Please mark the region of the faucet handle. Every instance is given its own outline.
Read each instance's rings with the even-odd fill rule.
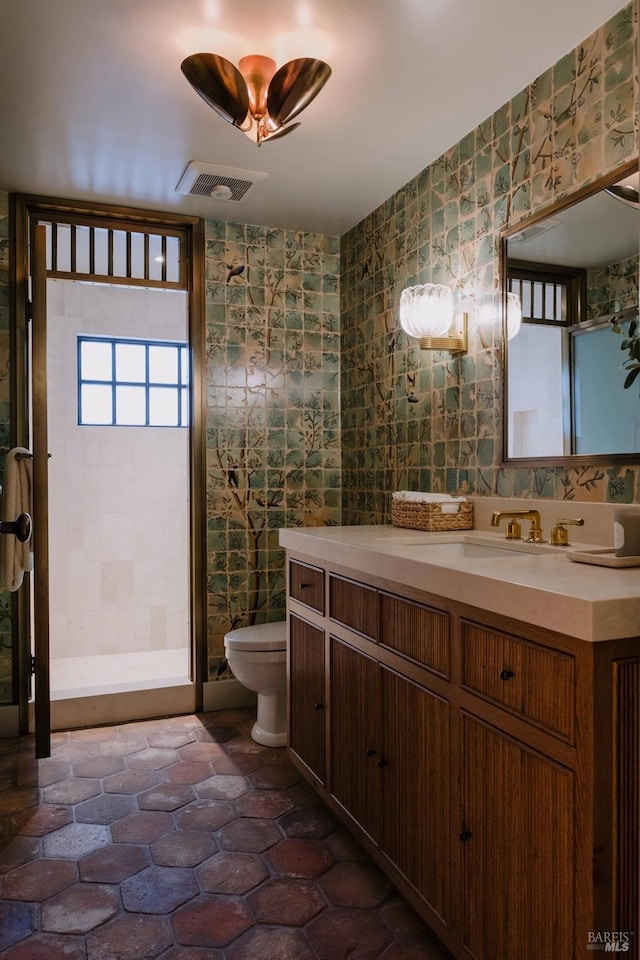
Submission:
[[[570,518],[568,519],[558,519],[551,532],[550,541],[552,545],[560,545],[565,546],[569,545],[568,532],[565,525],[575,525],[580,526],[584,525],[584,518]]]

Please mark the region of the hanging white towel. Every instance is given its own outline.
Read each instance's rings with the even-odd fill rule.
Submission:
[[[9,451],[6,458],[4,480],[0,505],[0,521],[14,521],[20,513],[32,513],[32,459],[29,451],[21,447],[16,447]],[[14,534],[1,534],[0,539],[0,577],[7,590],[14,592],[20,587],[23,581],[24,572],[33,569],[33,557],[30,541],[20,542]]]

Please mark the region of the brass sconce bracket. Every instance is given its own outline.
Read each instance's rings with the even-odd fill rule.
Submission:
[[[468,315],[465,311],[462,315],[462,329],[457,332],[456,335],[443,337],[422,337],[419,341],[420,349],[426,350],[443,351],[448,351],[452,353],[466,353],[468,346]]]

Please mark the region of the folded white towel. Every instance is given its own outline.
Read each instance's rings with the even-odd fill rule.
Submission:
[[[398,491],[391,494],[394,500],[413,502],[424,502],[453,503],[466,502],[467,498],[463,496],[457,497],[452,497],[451,495],[438,493],[427,493],[416,491]]]
[[[467,498],[463,496],[457,497],[453,497],[447,494],[433,493],[425,493],[417,491],[397,491],[392,494],[392,499],[396,501],[406,502],[429,503],[439,503],[441,513],[453,514],[458,513],[460,508],[460,502],[466,502]]]
[[[0,519],[4,521],[14,521],[21,512],[32,513],[32,462],[30,454],[25,448],[17,447],[9,451],[5,463],[5,471],[0,508]],[[0,538],[0,577],[8,591],[15,592],[22,584],[24,572],[33,569],[33,556],[30,542],[20,542],[14,534],[2,534]]]

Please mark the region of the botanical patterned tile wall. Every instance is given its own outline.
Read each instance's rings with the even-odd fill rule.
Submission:
[[[635,2],[621,11],[381,205],[342,238],[341,307],[342,341],[343,523],[388,521],[390,491],[405,488],[444,491],[466,489],[473,494],[623,501],[640,500],[638,469],[632,466],[528,469],[501,468],[501,338],[490,310],[498,284],[499,233],[638,155],[638,107],[637,8]],[[398,293],[407,283],[442,282],[453,287],[459,305],[468,297],[480,307],[469,353],[459,359],[447,354],[426,355],[398,329],[395,312]]]
[[[587,318],[594,318],[619,312],[628,308],[637,307],[638,301],[639,278],[638,274],[639,260],[637,256],[597,269],[587,270]]]
[[[9,448],[9,391],[10,387],[9,376],[9,223],[8,194],[0,191],[0,462],[4,463],[4,455]],[[12,702],[11,667],[11,607],[10,594],[0,587],[0,704]]]
[[[206,226],[207,379],[207,516],[209,656],[212,674],[224,669],[223,634],[232,627],[284,618],[285,599],[284,556],[278,545],[278,531],[281,526],[339,524],[341,515],[339,371],[340,353],[339,292],[339,241],[336,237],[209,221]]]

